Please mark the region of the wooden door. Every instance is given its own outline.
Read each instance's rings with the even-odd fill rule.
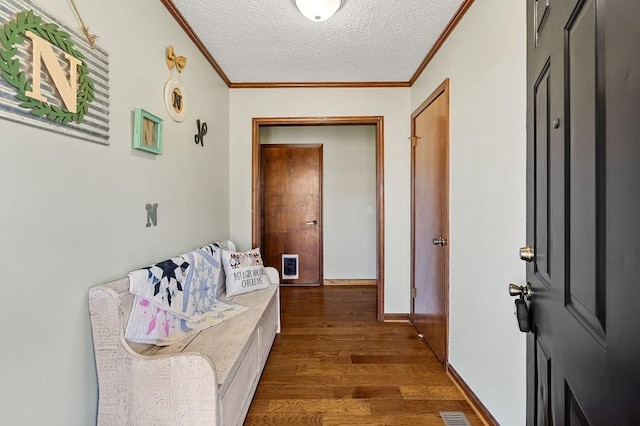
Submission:
[[[282,254],[298,254],[298,279],[281,279],[282,284],[319,285],[323,280],[322,197],[322,145],[261,145],[263,196],[263,251],[265,264],[277,268],[281,276]]]
[[[447,360],[447,348],[448,266],[448,250],[447,246],[448,230],[448,146],[449,120],[448,79],[414,113],[412,119],[412,200],[412,322],[436,356],[444,364]]]
[[[527,245],[534,250],[527,264],[527,278],[532,294],[529,304],[533,332],[527,336],[527,425],[640,425],[640,370],[637,366],[640,353],[640,171],[640,4],[637,0],[527,0],[528,57],[527,200]]]

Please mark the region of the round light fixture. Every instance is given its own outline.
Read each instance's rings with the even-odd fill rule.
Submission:
[[[317,22],[323,21],[334,15],[336,11],[342,6],[342,0],[294,0],[297,7],[303,16],[312,21]]]

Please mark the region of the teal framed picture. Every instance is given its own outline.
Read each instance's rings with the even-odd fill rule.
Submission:
[[[134,111],[134,125],[133,148],[149,152],[158,155],[162,154],[163,144],[163,120],[160,118],[140,108],[136,108]]]

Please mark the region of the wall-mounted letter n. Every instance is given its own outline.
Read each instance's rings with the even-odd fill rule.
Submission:
[[[153,226],[157,226],[157,214],[158,204],[154,202],[153,206],[152,204],[146,204],[147,218],[147,222],[146,227],[151,227],[151,223]]]

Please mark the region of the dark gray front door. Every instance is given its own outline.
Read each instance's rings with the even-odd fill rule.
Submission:
[[[532,287],[530,306],[534,329],[527,339],[527,425],[640,425],[640,210],[640,0],[527,0],[528,62],[528,124],[527,245],[535,250],[534,260],[527,264],[527,278]]]

